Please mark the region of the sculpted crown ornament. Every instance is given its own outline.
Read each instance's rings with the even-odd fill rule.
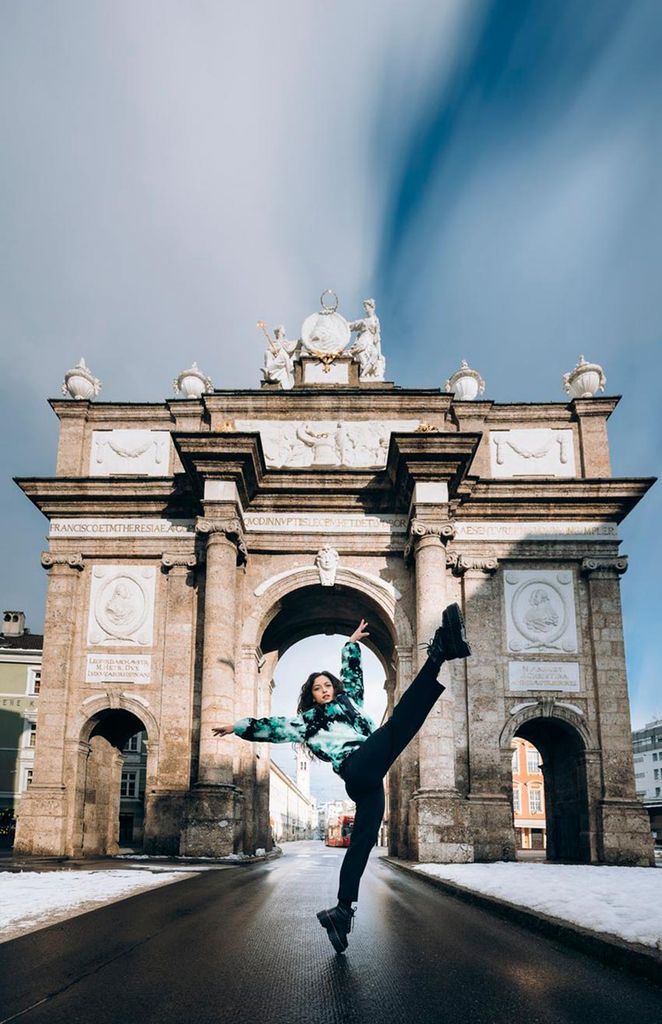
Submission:
[[[446,382],[444,390],[448,393],[454,393],[456,400],[463,401],[472,401],[478,396],[483,394],[485,390],[485,382],[477,371],[469,367],[467,361],[462,359],[460,369],[455,372]]]
[[[181,393],[184,398],[200,398],[203,394],[213,392],[213,384],[210,378],[199,369],[196,362],[193,362],[190,368],[181,371],[173,381],[173,388],[176,393]]]
[[[358,364],[358,381],[384,381],[385,362],[381,349],[380,325],[374,299],[364,299],[364,316],[349,323],[338,311],[338,298],[333,290],[328,289],[320,296],[320,309],[306,318],[301,326],[301,339],[287,339],[285,328],[281,325],[275,328],[273,339],[264,320],[259,320],[256,325],[265,335],[268,345],[265,352],[262,372],[264,384],[279,385],[285,391],[295,386],[295,365],[305,366],[307,360],[317,360],[321,365],[323,374],[330,375],[334,363],[341,358],[345,365],[344,375],[329,377],[330,383],[348,383],[347,363]],[[304,373],[303,382],[323,383],[321,379],[312,377],[308,381]],[[354,343],[349,345],[352,333],[357,334]]]
[[[89,400],[98,395],[101,389],[101,381],[95,377],[86,365],[85,361],[82,356],[79,363],[65,373],[62,388],[62,395],[69,395],[76,400]]]
[[[580,355],[579,360],[573,370],[563,375],[562,381],[565,391],[573,398],[592,398],[599,391],[604,391],[606,383],[606,377],[602,368],[599,364],[590,363],[585,360],[583,355]]]

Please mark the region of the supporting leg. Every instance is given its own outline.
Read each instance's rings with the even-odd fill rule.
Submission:
[[[385,806],[384,790],[381,781],[378,787],[359,794],[354,797],[356,804],[355,820],[350,843],[343,860],[340,873],[338,899],[351,902],[358,899],[359,884],[370,853],[377,840]]]

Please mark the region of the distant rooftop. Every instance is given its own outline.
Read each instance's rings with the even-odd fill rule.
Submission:
[[[14,636],[8,636],[0,635],[0,652],[7,650],[36,650],[41,651],[43,648],[43,634],[36,634],[26,631],[22,635]]]

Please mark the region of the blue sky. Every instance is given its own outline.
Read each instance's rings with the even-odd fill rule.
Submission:
[[[235,4],[197,0],[0,2],[0,293],[2,454],[3,606],[25,608],[34,631],[41,627],[45,584],[37,557],[44,544],[44,522],[10,481],[12,476],[53,473],[57,423],[45,400],[58,394],[63,372],[83,355],[104,384],[103,399],[159,401],[171,394],[171,378],[194,358],[221,387],[258,387],[263,344],[254,324],[260,317],[296,332],[326,286],[336,289],[346,315],[355,317],[366,294],[376,297],[389,378],[404,386],[442,384],[465,357],[483,373],[492,400],[563,400],[560,378],[582,354],[605,365],[608,393],[624,396],[609,425],[615,475],[654,476],[660,469],[660,314],[662,7],[657,0],[545,0],[364,2]],[[656,645],[662,494],[658,486],[622,526],[623,548],[632,564],[622,582],[633,721],[662,715]]]

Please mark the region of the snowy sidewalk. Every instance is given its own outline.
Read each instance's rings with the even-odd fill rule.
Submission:
[[[174,870],[166,871],[138,870],[129,868],[120,870],[60,870],[14,872],[0,872],[0,942],[8,941],[38,928],[47,926],[150,889],[192,877],[197,870]]]
[[[576,944],[595,952],[600,944],[662,965],[662,870],[654,868],[618,867],[595,865],[565,865],[542,863],[500,862],[485,864],[417,864],[386,858],[395,866],[426,877],[447,891],[503,912],[523,923],[534,924],[535,918],[546,931],[558,930],[559,935],[577,939]]]

